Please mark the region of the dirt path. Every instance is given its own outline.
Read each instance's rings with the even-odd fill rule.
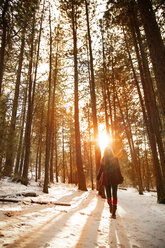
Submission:
[[[11,217],[7,216],[5,212],[1,216],[2,224],[0,224],[0,231],[1,235],[0,240],[0,247],[21,248],[44,248],[48,247],[53,248],[92,248],[96,247],[103,248],[109,247],[132,248],[145,248],[156,247],[163,248],[164,241],[160,239],[154,244],[150,241],[150,237],[155,234],[155,230],[150,227],[146,237],[145,236],[145,223],[142,222],[140,213],[134,214],[135,203],[140,210],[141,204],[137,204],[141,198],[135,199],[139,197],[134,194],[131,195],[127,192],[119,191],[119,195],[120,203],[118,204],[117,219],[115,220],[109,218],[109,210],[106,201],[98,196],[95,192],[90,191],[88,192],[75,191],[70,194],[63,197],[59,200],[71,203],[71,207],[57,206],[48,205],[46,206],[33,205],[25,206],[22,211],[10,211]],[[160,218],[158,221],[163,225],[164,219]],[[128,202],[127,199],[131,197],[132,201]],[[150,203],[146,200],[145,205]],[[163,229],[158,232],[164,232]],[[150,209],[151,213],[154,209]]]

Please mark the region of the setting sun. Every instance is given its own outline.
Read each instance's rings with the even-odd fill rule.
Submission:
[[[101,151],[102,156],[104,151],[104,150],[108,144],[109,143],[111,143],[112,142],[111,137],[108,136],[106,132],[106,131],[99,133],[99,136],[98,141]]]

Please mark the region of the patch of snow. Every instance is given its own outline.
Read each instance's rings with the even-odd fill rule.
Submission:
[[[117,219],[111,219],[107,202],[99,196],[96,191],[89,190],[86,192],[79,190],[73,185],[58,183],[52,184],[48,194],[44,194],[36,182],[31,182],[29,186],[27,187],[19,183],[14,183],[7,179],[0,180],[0,195],[15,195],[15,198],[23,201],[19,203],[0,203],[0,247],[27,248],[43,248],[47,247],[52,248],[92,248],[96,247],[101,248],[111,247],[130,248],[165,248],[165,205],[161,204],[157,204],[156,193],[144,193],[144,195],[139,195],[135,189],[130,188],[126,190],[118,190],[118,198]],[[30,203],[30,199],[46,201],[54,201],[70,203],[72,206],[56,206],[52,204],[42,205]],[[23,192],[36,192],[38,197],[25,197],[21,195],[17,196]],[[29,198],[29,203],[23,203]]]

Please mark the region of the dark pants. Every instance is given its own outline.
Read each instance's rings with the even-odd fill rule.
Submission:
[[[111,185],[106,185],[105,188],[106,190],[107,200],[109,204],[112,203],[114,204],[115,206],[117,203],[117,189],[118,185],[113,185],[109,184]],[[112,195],[113,197],[113,202],[111,201]]]

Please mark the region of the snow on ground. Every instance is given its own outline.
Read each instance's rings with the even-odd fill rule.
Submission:
[[[93,248],[95,247],[104,248],[108,247],[113,248],[139,248],[165,248],[165,205],[157,204],[155,193],[146,193],[140,196],[134,189],[118,190],[118,200],[117,219],[115,220],[110,218],[109,210],[105,199],[103,199],[94,191],[88,190],[87,192],[79,191],[74,185],[54,184],[49,190],[49,194],[44,194],[38,184],[33,182],[27,187],[23,185],[10,182],[6,179],[0,181],[0,196],[5,195],[11,195],[26,192],[35,192],[39,195],[36,197],[31,197],[15,196],[23,201],[19,203],[0,203],[0,247],[25,248],[74,248]],[[53,201],[70,203],[72,206],[59,206],[51,204],[42,205],[31,203],[29,199],[45,201]],[[28,204],[25,200],[29,200]]]

